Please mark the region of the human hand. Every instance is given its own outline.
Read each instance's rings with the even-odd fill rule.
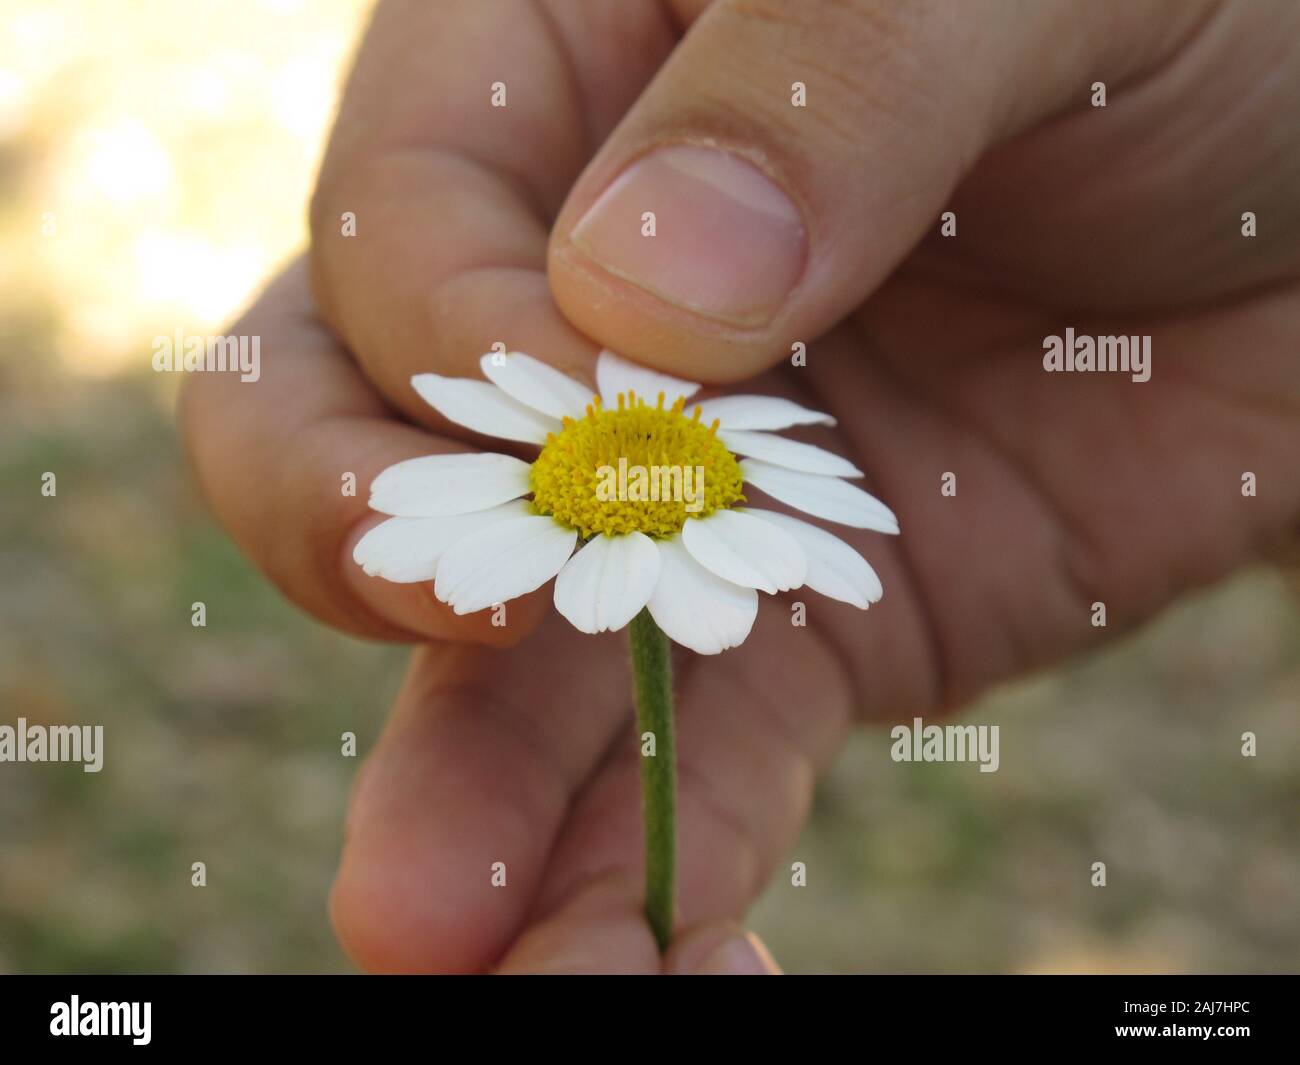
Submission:
[[[739,917],[803,821],[813,777],[854,717],[903,717],[963,701],[989,682],[1062,656],[1095,638],[1090,603],[1106,602],[1111,631],[1144,618],[1181,590],[1224,573],[1293,529],[1300,499],[1297,336],[1296,145],[1276,133],[1298,92],[1290,5],[965,6],[715,4],[683,44],[657,4],[620,3],[584,17],[574,6],[439,8],[395,2],[382,6],[350,85],[313,208],[315,293],[352,359],[313,323],[301,278],[286,279],[239,329],[267,339],[263,382],[254,389],[196,376],[186,389],[186,426],[209,497],[238,539],[294,599],[350,630],[448,640],[418,653],[394,719],[358,786],[333,908],[342,939],[363,968],[658,968],[639,914],[636,765],[621,652],[552,620],[513,651],[464,644],[516,639],[548,612],[544,593],[512,606],[507,630],[449,615],[425,589],[365,579],[347,556],[370,516],[336,490],[341,470],[362,482],[398,459],[460,446],[408,386],[413,372],[475,375],[477,357],[498,339],[583,376],[599,342],[664,370],[721,382],[782,362],[794,340],[810,343],[809,366],[773,372],[748,391],[782,392],[840,417],[839,433],[806,433],[857,462],[902,519],[904,540],[857,542],[884,578],[886,602],[868,616],[818,600],[808,629],[790,630],[783,606],[766,599],[750,641],[682,677],[682,928]],[[572,238],[579,219],[622,169],[654,143],[721,143],[770,175],[722,182],[746,190],[750,205],[691,220],[693,197],[624,203],[638,241],[641,210],[657,210],[654,258],[598,220]],[[1041,340],[1068,325],[1080,332],[1152,335],[1153,380],[1044,375]],[[958,212],[960,237],[912,248],[947,205]],[[266,474],[252,487],[227,466],[234,435]],[[511,886],[489,889],[485,869],[506,860]],[[505,80],[510,105],[489,110],[487,83]],[[1091,81],[1108,82],[1108,108],[1085,106]],[[677,178],[660,167],[644,194],[662,196]],[[790,109],[791,81],[808,83],[809,109]],[[1240,236],[1242,209],[1261,217],[1260,238]],[[786,186],[800,208],[785,214],[768,181]],[[959,473],[957,497],[938,495],[942,471]],[[358,238],[339,237],[340,213],[358,215]],[[1258,474],[1260,495],[1241,496],[1242,472]],[[700,240],[720,218],[732,241]]]

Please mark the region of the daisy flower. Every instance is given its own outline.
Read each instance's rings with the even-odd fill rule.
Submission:
[[[642,811],[645,834],[645,916],[662,952],[671,944],[675,916],[676,778],[670,639],[701,654],[715,654],[744,642],[756,618],[758,595],[807,587],[863,609],[881,598],[882,587],[872,567],[852,547],[815,525],[774,511],[746,506],[745,484],[813,517],[896,535],[899,526],[890,509],[849,481],[863,475],[850,462],[828,451],[776,435],[775,430],[835,421],[780,397],[725,396],[686,406],[700,386],[636,366],[606,351],[596,362],[597,392],[522,352],[482,356],[484,381],[420,374],[411,379],[416,392],[445,418],[478,433],[541,448],[531,463],[497,452],[416,457],[387,468],[372,482],[370,507],[391,516],[361,537],[353,556],[368,574],[399,582],[433,581],[435,595],[459,614],[472,613],[534,591],[555,577],[555,607],[578,629],[589,634],[628,627],[638,742],[642,744]]]
[[[648,370],[604,351],[596,366],[598,392],[525,353],[487,354],[480,362],[486,381],[422,374],[411,378],[417,393],[445,418],[480,434],[541,447],[532,463],[500,453],[447,454],[410,459],[383,470],[371,485],[370,507],[391,516],[358,541],[353,558],[368,574],[397,582],[433,581],[435,596],[463,615],[530,593],[555,577],[554,605],[577,629],[589,633],[622,629],[645,608],[667,637],[701,654],[715,654],[744,642],[754,623],[759,590],[770,594],[805,587],[863,609],[882,597],[881,583],[869,563],[843,541],[817,526],[781,513],[746,505],[746,484],[814,518],[891,534],[899,533],[896,516],[881,502],[849,481],[863,475],[851,462],[824,449],[778,436],[774,431],[800,425],[834,425],[834,419],[782,398],[754,395],[723,396],[687,406],[700,385]]]

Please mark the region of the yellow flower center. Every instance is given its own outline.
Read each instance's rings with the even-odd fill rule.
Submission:
[[[619,395],[617,409],[604,410],[598,396],[581,419],[564,418],[562,432],[551,434],[529,472],[534,510],[576,530],[585,539],[597,534],[618,535],[639,531],[655,538],[668,538],[680,532],[688,517],[700,517],[744,501],[741,470],[735,458],[716,435],[718,423],[703,425],[698,406],[688,418],[682,398],[666,409],[662,392],[655,407],[631,392]]]

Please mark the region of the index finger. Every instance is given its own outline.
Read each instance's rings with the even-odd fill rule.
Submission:
[[[630,104],[673,43],[674,32],[657,4],[647,0],[583,6],[509,2],[435,5],[407,0],[387,0],[376,12],[347,87],[312,206],[312,285],[326,320],[344,340],[376,387],[411,420],[443,429],[449,428],[410,388],[410,377],[426,370],[452,376],[477,376],[477,358],[499,341],[509,350],[524,350],[567,371],[590,373],[597,348],[562,319],[551,298],[545,271],[550,221],[598,141]]]

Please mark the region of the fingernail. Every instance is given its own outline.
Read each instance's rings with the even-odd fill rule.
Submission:
[[[807,253],[807,236],[800,212],[784,191],[752,164],[736,155],[713,148],[678,145],[661,148],[641,158],[613,182],[576,226],[569,239],[574,247],[610,272],[672,304],[725,321],[751,325],[768,321],[800,278]]]
[[[758,938],[751,933],[744,935],[733,935],[723,940],[692,972],[696,975],[769,975],[780,974],[780,970],[775,961]]]

